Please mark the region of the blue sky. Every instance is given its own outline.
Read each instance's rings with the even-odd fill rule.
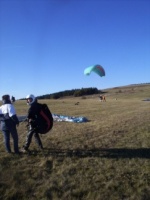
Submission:
[[[150,0],[0,0],[0,96],[7,93],[16,97],[16,99],[22,98],[31,93],[37,96],[61,91],[81,88],[94,87],[102,90],[103,89],[139,83],[150,83]],[[98,63],[104,67],[106,73],[106,77],[100,77],[94,73],[89,76],[84,75],[84,68]]]

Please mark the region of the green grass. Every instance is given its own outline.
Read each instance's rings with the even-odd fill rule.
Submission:
[[[38,149],[33,138],[30,148],[31,154],[10,155],[5,152],[2,133],[0,136],[0,199],[31,200],[52,200],[50,199],[59,200],[105,200],[150,200],[150,114],[149,110],[150,106],[150,102],[141,101],[146,98],[150,98],[150,85],[137,85],[129,87],[112,88],[106,91],[106,98],[107,102],[99,102],[98,95],[90,96],[83,98],[67,98],[56,100],[42,100],[39,102],[46,102],[51,109],[52,113],[73,116],[83,116],[88,118],[90,122],[84,123],[58,122],[54,122],[54,128],[47,134],[41,136],[45,149],[41,151]],[[16,101],[15,106],[18,115],[22,115],[26,114],[28,108],[25,101]],[[25,123],[21,123],[18,128],[19,140],[20,149],[24,143],[26,135],[26,130]],[[75,105],[76,102],[80,102],[79,105]]]

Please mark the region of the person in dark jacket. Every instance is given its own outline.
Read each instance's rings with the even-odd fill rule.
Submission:
[[[0,107],[0,118],[1,130],[4,136],[4,140],[6,151],[9,153],[11,153],[10,139],[10,135],[12,136],[13,140],[14,148],[14,152],[18,154],[19,153],[18,142],[18,135],[16,127],[17,124],[17,126],[19,125],[19,121],[17,116],[16,113],[15,109],[11,102],[10,97],[9,95],[3,95],[2,97],[2,101],[3,105],[1,106]]]
[[[40,111],[41,107],[37,101],[37,100],[34,95],[30,94],[32,95],[27,95],[26,99],[27,101],[27,105],[31,106],[30,107],[28,111],[27,116],[28,126],[29,130],[26,137],[26,142],[24,146],[23,147],[23,151],[28,151],[33,135],[34,137],[36,142],[40,149],[43,149],[43,147],[38,131],[38,127],[37,129],[38,125],[37,116]]]
[[[14,103],[15,101],[15,97],[13,95],[11,98],[11,102]]]

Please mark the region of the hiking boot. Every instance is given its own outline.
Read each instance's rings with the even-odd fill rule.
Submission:
[[[20,154],[22,152],[18,151],[13,152],[16,154]]]
[[[23,146],[22,151],[23,152],[28,152],[29,151],[27,147]]]

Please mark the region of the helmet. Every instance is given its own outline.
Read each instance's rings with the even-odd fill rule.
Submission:
[[[32,99],[26,103],[29,105],[30,105],[35,102],[36,99],[34,95],[32,94],[28,95],[26,97],[27,101],[28,99]]]

